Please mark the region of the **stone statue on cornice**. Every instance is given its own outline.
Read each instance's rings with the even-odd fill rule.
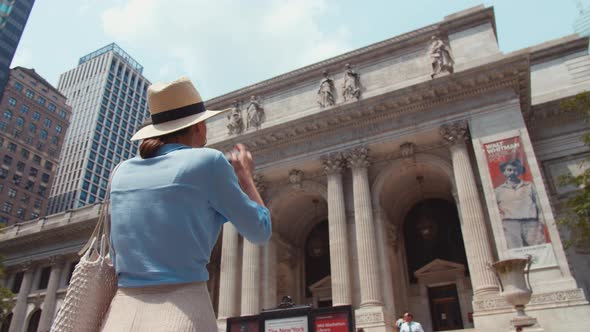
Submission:
[[[334,90],[334,82],[329,76],[327,71],[323,71],[324,78],[321,82],[317,93],[319,97],[318,104],[322,107],[326,107],[335,105]]]
[[[453,73],[454,67],[454,62],[452,54],[450,48],[439,36],[436,35],[431,37],[431,44],[429,50],[429,54],[431,61],[432,67],[432,71],[431,78],[446,72],[447,73]]]
[[[251,96],[250,102],[246,109],[247,119],[246,127],[249,129],[252,128],[258,129],[264,120],[264,116],[265,116],[263,108],[261,106],[259,101],[256,96]]]
[[[359,74],[355,72],[352,68],[351,64],[346,64],[346,70],[344,75],[344,79],[342,95],[343,95],[345,101],[353,100],[354,99],[358,100],[360,97],[360,91],[361,93],[360,87]]]
[[[229,135],[234,135],[241,134],[244,128],[244,126],[241,112],[239,102],[237,99],[234,104],[232,109],[227,117],[229,121],[227,127],[229,131]]]

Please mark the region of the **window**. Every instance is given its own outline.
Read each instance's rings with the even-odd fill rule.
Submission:
[[[21,157],[25,159],[28,159],[30,154],[30,153],[27,149],[23,148],[21,150]]]
[[[80,194],[80,200],[85,201],[86,201],[87,197],[87,193],[83,191]]]
[[[7,123],[3,121],[0,121],[0,131],[5,131],[6,127],[7,127]]]
[[[31,219],[37,219],[39,216],[39,214],[35,212],[32,212],[31,215]]]
[[[53,164],[51,162],[47,161],[45,161],[45,166],[44,164],[45,169],[51,171],[53,167]]]
[[[46,191],[46,187],[44,186],[39,186],[39,188],[37,192],[40,196],[45,196]]]
[[[8,150],[11,152],[15,152],[17,147],[16,144],[12,143],[9,143],[8,146]]]
[[[51,144],[53,145],[57,145],[58,143],[58,137],[56,136],[52,136],[51,139]]]
[[[2,168],[0,168],[0,179],[5,179],[8,173],[8,171]],[[3,187],[3,185],[0,185],[0,192]]]
[[[25,114],[29,112],[29,107],[25,105],[22,105],[21,108],[21,113]]]
[[[48,118],[47,117],[44,121],[44,124],[46,128],[50,128],[52,123],[50,119]]]
[[[32,99],[34,96],[34,94],[32,90],[28,89],[27,89],[25,94],[26,96],[27,97]]]
[[[41,206],[41,199],[36,199],[34,203],[34,208],[39,209]]]
[[[65,111],[60,109],[59,112],[59,116],[62,118],[66,118],[67,113]]]
[[[22,178],[20,175],[13,175],[13,181],[12,179],[13,184],[18,185],[20,185]]]
[[[18,161],[17,164],[17,171],[22,172],[24,171],[25,167],[25,163],[20,161]]]
[[[33,167],[32,166],[29,170],[29,176],[34,177],[36,177],[38,173],[38,169]]]
[[[27,180],[26,184],[25,185],[25,190],[32,191],[33,191],[34,186],[34,182],[30,180]]]
[[[87,190],[89,189],[89,182],[87,181],[83,181],[82,189]]]
[[[11,120],[12,118],[12,112],[9,110],[5,110],[3,114],[3,117],[8,120]]]
[[[11,106],[16,106],[17,102],[17,100],[15,98],[11,97],[10,96],[8,103]]]
[[[2,212],[9,213],[12,211],[13,205],[13,204],[8,202],[4,202],[1,209]]]
[[[15,189],[11,188],[9,188],[8,191],[8,195],[11,199],[12,198],[16,197],[17,191]]]
[[[56,108],[56,106],[54,104],[50,103],[48,104],[48,108],[52,113],[55,112]]]
[[[41,157],[38,155],[34,155],[33,158],[33,163],[37,164],[35,165],[40,165],[41,161]]]
[[[16,125],[20,127],[22,127],[24,124],[24,118],[19,116],[16,120]]]
[[[47,288],[49,280],[51,269],[50,265],[46,267],[44,267],[41,271],[41,275],[39,281],[39,283],[37,289],[39,290],[43,290]]]
[[[26,194],[23,194],[22,198],[21,196],[21,202],[26,203],[28,203],[30,199],[30,195]]]
[[[58,134],[62,132],[62,126],[58,124],[57,126],[56,124],[55,130]]]
[[[46,173],[44,173],[43,172],[42,177],[41,179],[43,183],[48,183],[50,178],[50,175]]]
[[[40,118],[40,113],[36,111],[35,111],[32,116],[32,118],[34,121],[38,121]]]
[[[48,135],[48,132],[44,129],[43,128],[40,132],[40,137],[42,140],[46,140]]]
[[[3,159],[3,164],[6,165],[10,166],[12,163],[13,158],[7,155],[5,155]]]
[[[45,98],[41,97],[40,95],[37,100],[38,104],[43,105],[45,105],[46,101]]]
[[[16,212],[17,217],[21,219],[21,220],[24,219],[25,215],[25,209],[23,208],[18,208]]]
[[[23,85],[21,83],[17,82],[16,83],[15,81],[14,86],[17,91],[22,91],[23,87]]]
[[[30,123],[28,128],[30,133],[34,134],[35,132],[36,134],[36,125],[32,123]]]

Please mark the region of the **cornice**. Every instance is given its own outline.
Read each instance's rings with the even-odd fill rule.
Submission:
[[[496,33],[493,8],[478,7],[470,11],[453,15],[440,22],[393,37],[389,39],[366,46],[317,63],[312,64],[298,69],[216,97],[205,102],[209,109],[221,109],[229,107],[236,100],[248,98],[252,95],[263,95],[283,89],[304,81],[316,79],[321,76],[322,71],[335,72],[340,71],[345,64],[349,62],[358,66],[369,61],[375,61],[381,57],[388,56],[395,52],[421,45],[425,46],[432,35],[437,34],[445,35],[461,28],[468,28],[490,21]]]
[[[528,54],[504,58],[498,61],[398,90],[361,100],[339,104],[324,111],[259,131],[247,133],[210,146],[226,152],[238,141],[245,143],[256,154],[260,155],[280,151],[287,145],[292,145],[311,140],[319,140],[322,135],[340,130],[353,130],[363,128],[375,128],[372,125],[419,112],[427,111],[439,106],[502,89],[511,89],[519,96],[521,108],[526,118],[530,109],[530,69]]]

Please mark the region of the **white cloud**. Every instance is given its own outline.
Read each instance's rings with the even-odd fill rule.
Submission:
[[[252,1],[222,0],[215,1],[203,0],[125,0],[105,10],[101,15],[104,32],[109,36],[150,54],[153,63],[143,63],[146,71],[150,72],[148,66],[158,66],[150,71],[161,77],[147,77],[153,80],[170,80],[181,74],[188,74],[192,78],[207,85],[207,89],[215,94],[229,92],[227,86],[233,89],[342,53],[348,49],[345,26],[329,27],[328,31],[324,31],[321,24],[322,18],[336,7],[338,3],[327,0],[256,0]]]

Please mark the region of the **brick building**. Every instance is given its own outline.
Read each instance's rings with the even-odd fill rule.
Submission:
[[[8,225],[36,218],[45,214],[49,193],[57,166],[61,149],[71,114],[71,108],[66,105],[66,97],[32,69],[17,67],[11,70],[10,76],[0,103],[0,111],[3,115],[0,119],[0,153],[2,158],[0,168],[0,223]]]

